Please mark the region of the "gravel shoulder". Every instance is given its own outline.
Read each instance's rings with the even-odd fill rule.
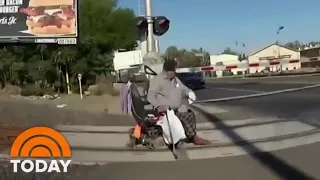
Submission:
[[[42,99],[35,99],[17,96],[13,97],[2,95],[0,97],[0,116],[1,114],[0,123],[2,125],[7,125],[32,126],[42,125],[51,127],[57,124],[80,125],[94,125],[117,126],[121,126],[134,125],[134,121],[132,117],[121,112],[120,107],[119,97],[103,96],[87,96],[82,101],[78,95],[68,95],[63,96],[59,99],[52,100]],[[66,107],[58,108],[57,105],[64,105],[65,103]]]

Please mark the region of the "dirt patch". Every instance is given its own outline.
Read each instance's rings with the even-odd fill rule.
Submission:
[[[126,115],[121,112],[120,107],[120,103],[118,97],[106,96],[108,95],[100,96],[87,96],[82,101],[78,95],[68,95],[60,97],[62,98],[54,100],[38,99],[34,99],[18,97],[0,96],[0,125],[17,125],[25,127],[36,126],[42,125],[51,127],[57,124],[91,125],[121,126],[134,125],[134,121],[131,115]],[[64,105],[65,104],[66,106],[62,108],[58,108],[57,105]]]

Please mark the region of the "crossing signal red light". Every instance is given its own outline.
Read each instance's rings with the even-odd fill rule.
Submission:
[[[142,38],[140,37],[145,37],[147,35],[148,25],[147,19],[144,17],[137,17],[136,20],[136,24],[138,36],[138,39]]]
[[[166,17],[162,16],[157,16],[159,17],[155,17],[153,27],[154,25],[154,35],[158,36],[162,36],[163,35],[169,30],[170,22]]]

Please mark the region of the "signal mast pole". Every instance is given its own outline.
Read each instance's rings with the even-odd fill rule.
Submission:
[[[152,7],[152,0],[145,0],[145,14],[148,24],[148,29],[147,46],[147,52],[156,52],[155,43],[153,35],[153,24]]]

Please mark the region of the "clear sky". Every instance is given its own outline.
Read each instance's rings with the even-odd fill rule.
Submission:
[[[180,48],[185,48],[189,49],[202,47],[211,53],[219,53],[227,47],[240,51],[251,53],[279,40],[280,43],[297,40],[304,42],[315,41],[320,40],[320,0],[153,0],[153,11],[154,15],[166,15],[171,22],[169,32],[160,38],[161,51],[164,52],[167,47],[174,44]],[[141,12],[144,12],[144,0],[123,0],[119,0],[119,6],[133,8],[138,15],[139,9],[139,1],[141,2]],[[236,47],[236,40],[246,44],[246,48]],[[276,31],[280,25],[285,27],[278,36]]]

